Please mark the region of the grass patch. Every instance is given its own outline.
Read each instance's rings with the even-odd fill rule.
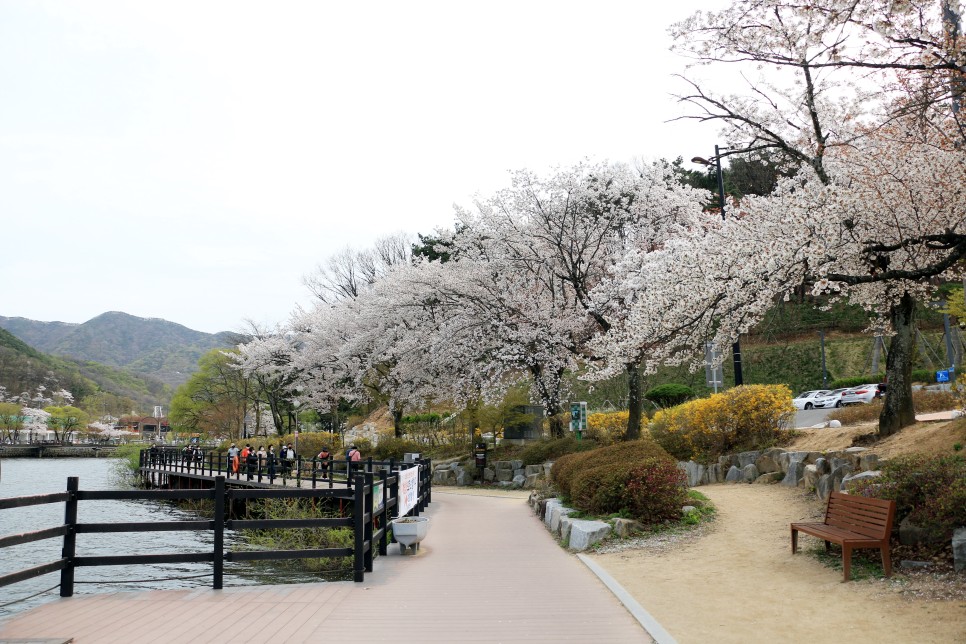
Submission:
[[[870,549],[866,550],[853,551],[850,570],[851,580],[858,581],[870,579],[879,579],[885,577],[885,572],[881,564],[881,559],[878,550]],[[824,565],[841,573],[843,570],[842,549],[833,543],[830,551],[826,552],[823,544],[820,542],[805,551],[816,558]]]

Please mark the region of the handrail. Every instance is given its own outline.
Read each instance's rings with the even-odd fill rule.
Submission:
[[[141,456],[142,472],[205,479],[213,484],[213,488],[201,490],[124,490],[104,491],[80,490],[78,477],[69,477],[66,492],[5,499],[0,499],[0,510],[57,502],[65,502],[65,524],[36,531],[0,537],[0,548],[59,537],[64,541],[62,559],[0,576],[0,587],[59,571],[61,575],[60,594],[65,598],[73,595],[75,567],[115,565],[212,562],[213,589],[221,589],[223,582],[224,561],[256,561],[324,557],[353,557],[353,580],[362,583],[366,572],[372,572],[374,554],[386,555],[388,543],[388,522],[397,516],[399,504],[399,469],[414,464],[365,460],[354,477],[335,485],[330,466],[325,487],[317,487],[315,458],[312,466],[312,488],[294,487],[228,488],[224,473],[221,469],[184,467],[163,458],[152,459],[144,449]],[[207,552],[95,556],[77,556],[75,535],[89,533],[197,531],[210,531],[214,534],[212,550]],[[212,519],[156,522],[82,523],[77,520],[79,503],[94,500],[214,500],[216,516]],[[224,530],[303,528],[352,527],[355,534],[352,547],[296,550],[224,551]],[[339,518],[295,519],[226,519],[227,500],[268,498],[324,498],[345,500],[351,515]],[[417,516],[431,500],[431,461],[420,460],[416,506],[409,512]],[[374,498],[377,485],[381,486],[381,498]],[[214,465],[215,459],[209,454],[208,465]],[[300,460],[297,465],[300,471],[305,463]],[[198,474],[207,469],[210,475]],[[385,464],[388,468],[374,471]],[[296,478],[297,486],[304,479]]]

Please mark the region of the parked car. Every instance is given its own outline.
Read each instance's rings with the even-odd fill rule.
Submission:
[[[812,390],[810,391],[802,392],[791,401],[797,410],[809,410],[816,407],[816,401],[824,399],[824,397],[831,393],[829,390]]]
[[[828,395],[814,401],[815,408],[837,408],[843,406],[842,395],[849,389],[845,388],[839,388],[831,391]]]
[[[876,384],[868,384],[846,390],[841,397],[841,401],[843,405],[854,404],[869,404],[875,399],[882,397],[886,390],[886,386],[883,382]]]

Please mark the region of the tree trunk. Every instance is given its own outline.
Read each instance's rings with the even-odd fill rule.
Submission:
[[[894,335],[890,342],[886,368],[887,389],[884,398],[883,408],[880,415],[878,432],[880,437],[893,435],[903,428],[915,424],[915,415],[912,397],[911,380],[912,363],[914,348],[916,301],[906,292],[899,302],[891,307],[890,314]]]
[[[393,409],[393,418],[394,434],[395,438],[402,438],[403,436],[402,422],[403,414],[402,406],[398,406]]]
[[[561,413],[560,405],[556,403],[547,404],[546,411],[548,418],[549,416],[550,433],[552,438],[561,438],[565,436],[564,424]]]
[[[626,434],[626,440],[638,440],[641,436],[642,405],[643,403],[642,390],[642,381],[640,370],[636,364],[625,365],[628,382],[628,407],[629,413]]]

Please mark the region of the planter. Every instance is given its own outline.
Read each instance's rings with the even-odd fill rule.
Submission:
[[[429,519],[425,517],[403,517],[405,518],[396,519],[391,522],[394,539],[400,544],[400,550],[401,554],[406,554],[407,548],[411,548],[412,554],[418,550],[419,542],[423,540],[428,532],[429,523]]]

